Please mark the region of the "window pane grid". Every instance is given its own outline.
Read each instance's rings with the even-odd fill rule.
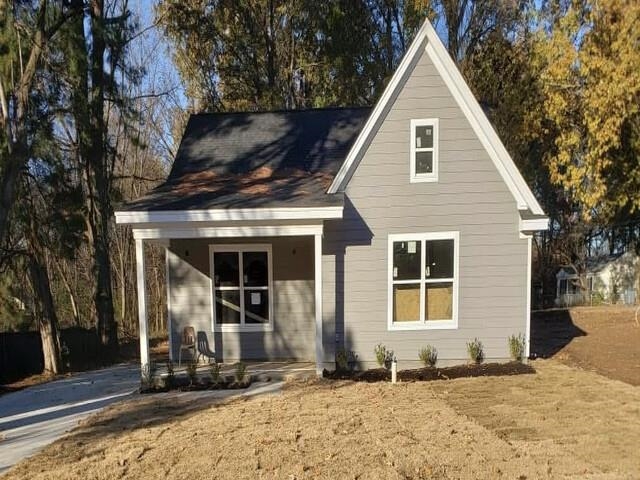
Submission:
[[[249,246],[245,248],[241,247],[234,249],[227,247],[223,247],[219,250],[213,249],[214,266],[213,277],[214,299],[214,325],[219,326],[252,327],[265,326],[271,324],[271,302],[269,293],[271,285],[271,263],[269,250]],[[215,268],[215,258],[218,253],[222,253],[229,258],[230,254],[237,256],[237,286],[222,285],[217,280],[218,275]],[[267,285],[252,285],[255,281],[255,277],[252,278],[251,272],[244,272],[245,252],[250,255],[264,254],[264,266]],[[252,298],[251,293],[267,292],[267,295],[260,295],[260,305],[251,305]],[[239,294],[232,297],[237,305],[229,303],[229,299],[224,301],[222,292],[226,292],[228,296],[234,292]],[[232,310],[237,313],[237,318],[228,317]]]
[[[238,252],[239,260],[239,266],[240,288],[240,324],[244,326],[246,322],[245,313],[245,301],[244,288],[245,290],[244,283],[244,256],[241,251]]]
[[[410,176],[411,181],[437,181],[438,175],[438,118],[431,119],[414,119],[411,121]]]
[[[454,280],[454,278],[428,278],[430,279],[425,279],[425,283],[429,284],[430,283],[440,283],[453,282]]]
[[[416,325],[425,326],[439,322],[450,322],[455,320],[457,261],[457,247],[455,237],[443,237],[421,238],[417,235],[415,239],[399,240],[393,240],[391,244],[392,262],[391,283],[391,321],[400,325]],[[405,263],[404,268],[413,270],[413,266],[407,266],[407,252],[405,248],[406,242],[415,242],[419,249],[420,274],[422,278],[405,278],[398,280],[393,277],[398,274],[398,262]],[[412,292],[411,285],[419,288],[419,318],[415,319],[417,300]],[[431,273],[437,275],[437,273],[452,272],[455,276],[428,278]],[[427,267],[427,255],[432,263]],[[409,262],[415,262],[416,258],[410,258]],[[436,247],[440,247],[436,254]]]
[[[418,278],[415,279],[401,280],[394,280],[391,282],[395,285],[410,284],[417,284],[423,281]]]

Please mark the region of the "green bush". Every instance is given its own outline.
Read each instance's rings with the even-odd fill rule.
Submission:
[[[468,354],[471,360],[477,364],[481,364],[484,358],[483,346],[482,342],[476,338],[471,342],[467,342],[467,348]]]
[[[246,374],[246,365],[242,362],[238,362],[235,367],[235,380],[237,383],[241,383],[245,380]]]
[[[175,383],[175,373],[174,366],[173,362],[169,361],[166,363],[167,375],[165,381],[165,385],[169,388],[173,387]]]
[[[221,364],[216,362],[214,362],[214,363],[210,365],[210,371],[212,382],[215,385],[219,384],[221,379]]]
[[[378,365],[381,367],[383,367],[387,358],[387,350],[385,346],[381,344],[378,344],[374,349],[374,351]]]
[[[395,357],[394,352],[393,350],[387,350],[385,354],[384,367],[388,370],[390,370],[393,362],[395,361]]]
[[[511,358],[516,361],[522,361],[525,353],[525,338],[521,333],[517,335],[513,335],[508,338],[508,342]]]
[[[353,371],[357,362],[357,354],[353,351],[347,350],[343,348],[339,348],[336,354],[336,366],[337,370],[342,371]]]
[[[427,345],[427,346],[419,350],[419,358],[425,367],[434,367],[437,362],[437,349],[431,345]]]
[[[191,385],[194,385],[197,381],[197,365],[195,362],[191,362],[187,364],[186,368],[186,372],[189,379]]]
[[[347,352],[344,348],[340,348],[336,353],[335,362],[336,360],[336,365],[337,369],[343,371],[347,370],[348,366],[348,363]]]

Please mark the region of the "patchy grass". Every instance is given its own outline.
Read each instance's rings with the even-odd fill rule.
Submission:
[[[234,400],[225,404],[197,403],[186,397],[181,402],[145,397],[107,409],[66,437],[10,471],[5,479],[117,479],[193,478],[240,479],[320,478],[403,479],[498,478],[520,479],[557,478],[633,478],[640,469],[640,457],[636,454],[640,443],[640,389],[552,361],[538,360],[533,365],[537,373],[502,377],[483,377],[431,382],[413,382],[400,384],[341,381],[319,381],[306,384],[290,383],[281,395]]]

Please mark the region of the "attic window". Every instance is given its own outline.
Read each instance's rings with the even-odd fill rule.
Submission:
[[[438,180],[438,119],[419,119],[417,120],[411,120],[411,137],[410,160],[410,182],[434,182]]]

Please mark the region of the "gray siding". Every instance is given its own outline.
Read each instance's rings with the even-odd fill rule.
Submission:
[[[330,330],[332,318],[335,314],[335,334],[327,333],[324,340],[328,358],[333,354],[335,343],[343,343],[365,362],[374,361],[373,347],[380,342],[394,350],[400,361],[417,360],[418,349],[427,344],[437,346],[441,360],[447,363],[467,359],[466,342],[477,336],[484,344],[486,358],[503,359],[508,357],[507,337],[526,330],[526,294],[527,240],[519,238],[516,203],[493,163],[427,55],[423,53],[394,102],[347,187],[344,221],[325,222],[324,293],[325,329]],[[388,235],[417,232],[460,231],[458,329],[452,330],[387,331],[388,269]],[[439,179],[437,183],[410,183],[410,119],[439,118]]]
[[[313,361],[315,357],[314,278],[313,263],[313,237],[284,237],[280,238],[172,240],[169,251],[170,305],[174,358],[178,358],[179,339],[183,328],[188,325],[193,325],[197,331],[206,331],[212,350],[214,346],[220,360],[228,362],[241,358],[263,360],[290,359]],[[234,243],[272,243],[274,293],[273,294],[274,328],[272,332],[212,332],[211,290],[209,256],[209,245],[215,243],[225,244]]]

